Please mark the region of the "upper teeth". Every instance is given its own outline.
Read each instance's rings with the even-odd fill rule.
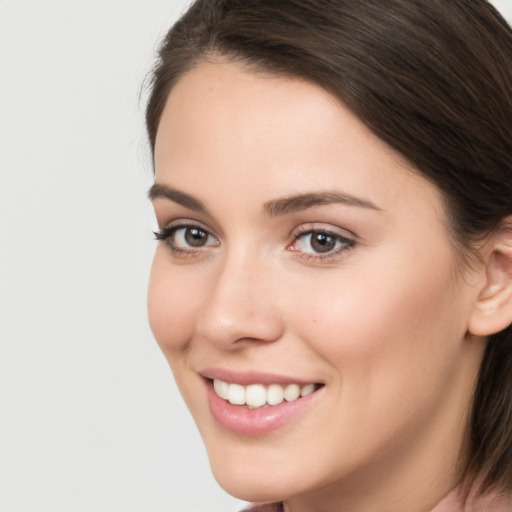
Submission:
[[[246,386],[214,379],[213,384],[217,395],[235,405],[246,405],[251,408],[260,407],[266,405],[277,405],[285,401],[293,401],[299,398],[310,394],[315,391],[315,384],[309,384],[301,386],[293,383],[283,386],[279,384],[271,384],[267,386],[260,384],[254,384]]]

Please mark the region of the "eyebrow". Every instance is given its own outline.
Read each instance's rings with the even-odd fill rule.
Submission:
[[[268,216],[273,217],[283,216],[305,210],[312,207],[333,204],[339,204],[379,211],[383,211],[372,202],[340,191],[322,191],[299,194],[269,201],[264,204],[263,210]],[[148,192],[148,196],[151,201],[157,198],[165,198],[192,210],[206,214],[209,214],[208,210],[201,201],[188,194],[162,184],[155,183],[150,188]]]
[[[208,210],[201,201],[188,194],[164,185],[155,183],[150,188],[148,192],[148,198],[152,201],[157,198],[164,198],[172,201],[180,205],[192,210],[206,214],[208,214]]]
[[[340,191],[323,191],[319,192],[307,193],[276,199],[265,203],[264,208],[265,213],[272,217],[285,215],[305,210],[312,207],[333,204],[340,204],[379,211],[383,211],[372,202]]]

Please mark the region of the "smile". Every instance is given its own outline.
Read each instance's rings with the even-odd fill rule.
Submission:
[[[213,386],[215,391],[218,396],[233,405],[246,406],[250,409],[262,408],[279,405],[284,401],[291,402],[311,394],[318,389],[320,385],[312,383],[304,385],[300,385],[296,383],[290,383],[285,385],[277,384],[263,385],[265,384],[253,384],[246,386],[217,379],[213,379]]]
[[[226,430],[236,434],[247,436],[259,436],[269,434],[273,431],[284,427],[300,418],[318,402],[325,393],[325,383],[299,382],[293,378],[261,373],[241,373],[222,370],[205,370],[202,374],[211,414],[217,423]]]

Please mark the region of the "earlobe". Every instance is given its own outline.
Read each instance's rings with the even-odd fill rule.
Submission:
[[[488,254],[486,265],[486,278],[484,286],[480,291],[477,301],[472,312],[469,324],[469,332],[476,336],[488,336],[501,331],[512,324],[512,216],[503,221],[499,230],[490,241],[492,245]]]

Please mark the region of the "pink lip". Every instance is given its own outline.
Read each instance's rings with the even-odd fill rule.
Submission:
[[[209,405],[213,418],[224,428],[233,433],[246,436],[263,436],[292,422],[309,408],[321,392],[323,388],[311,394],[291,402],[285,401],[278,405],[262,408],[252,409],[242,406],[233,405],[216,394],[211,380],[204,379]]]
[[[305,380],[297,377],[273,374],[261,372],[239,372],[226,369],[216,368],[205,368],[199,372],[201,376],[211,380],[215,379],[222,380],[226,382],[239,384],[245,386],[253,384],[260,384],[269,385],[274,383],[284,385],[294,383],[301,385],[304,385],[312,383],[319,383],[319,381],[309,380]]]

